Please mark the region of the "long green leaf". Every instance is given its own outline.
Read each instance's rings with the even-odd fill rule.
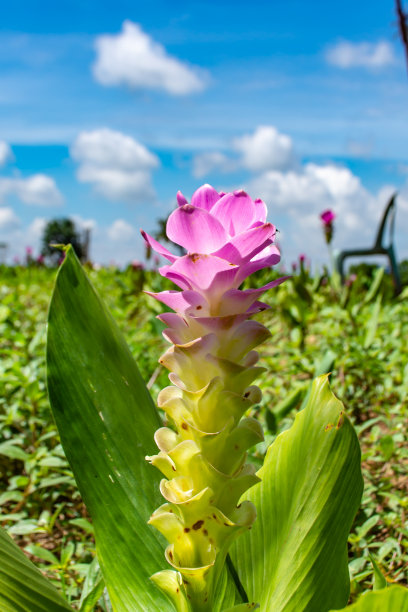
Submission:
[[[398,585],[394,585],[394,586],[384,589],[366,593],[359,597],[356,603],[353,604],[344,608],[340,612],[408,612],[408,589]]]
[[[58,275],[49,312],[47,354],[49,397],[64,449],[94,524],[98,558],[115,612],[159,611],[163,612],[173,610],[172,604],[149,580],[150,576],[165,566],[163,551],[165,544],[160,534],[146,524],[151,512],[162,503],[159,493],[159,472],[145,461],[145,455],[155,453],[153,434],[161,424],[157,412],[130,352],[119,330],[87,278],[71,247],[68,247],[65,258]]]
[[[4,529],[0,528],[0,612],[65,612],[72,609],[55,588],[27,558],[19,548],[7,534]]]
[[[291,429],[281,434],[268,450],[264,466],[259,472],[262,482],[251,489],[246,495],[257,507],[258,517],[251,531],[238,539],[233,550],[233,559],[250,600],[260,603],[261,610],[277,612],[322,612],[346,605],[349,592],[349,582],[346,544],[350,527],[360,501],[363,486],[360,465],[360,452],[357,437],[350,423],[343,413],[342,405],[330,391],[326,375],[314,381],[305,409],[298,413]]]

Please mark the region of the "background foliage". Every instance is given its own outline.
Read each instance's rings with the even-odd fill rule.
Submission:
[[[317,375],[330,370],[332,390],[343,402],[356,427],[361,442],[365,489],[362,503],[349,538],[349,556],[353,598],[373,585],[372,555],[389,582],[406,584],[405,569],[408,561],[407,486],[408,453],[404,440],[404,425],[407,421],[408,369],[408,289],[395,300],[388,278],[380,271],[369,275],[357,270],[356,280],[339,289],[335,278],[310,275],[303,262],[294,277],[264,299],[273,307],[261,317],[272,333],[271,339],[262,347],[262,360],[267,369],[261,381],[264,401],[252,411],[266,429],[266,442],[253,450],[252,461],[260,467],[267,447],[277,434],[290,426],[296,412],[306,399],[311,379]],[[1,394],[0,405],[0,497],[1,523],[29,556],[38,564],[73,606],[77,604],[85,578],[91,581],[95,573],[93,529],[78,493],[52,421],[45,388],[45,324],[55,271],[35,265],[0,269],[4,280],[0,292]],[[157,274],[131,266],[124,271],[113,269],[89,270],[89,275],[124,333],[154,398],[167,381],[167,374],[156,363],[166,345],[161,335],[162,324],[155,318],[162,306],[142,293],[140,289],[163,290],[165,281]],[[265,272],[255,280],[260,284],[270,280],[270,273]],[[100,609],[109,610],[109,602],[101,598]]]

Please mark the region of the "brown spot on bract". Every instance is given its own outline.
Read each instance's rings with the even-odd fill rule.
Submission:
[[[188,429],[188,425],[184,422],[183,421],[181,425],[182,429],[186,430]]]
[[[244,398],[248,398],[250,396],[250,392],[248,391],[244,394]]]
[[[170,559],[173,559],[173,555],[171,551],[169,551],[169,555]]]
[[[208,532],[205,528],[203,531],[203,532],[205,536],[208,536]]]
[[[173,466],[171,466],[173,471],[176,471],[176,467],[172,465]]]
[[[179,589],[178,586],[176,589],[176,593],[179,593]]]
[[[332,424],[327,424],[324,429],[326,430],[324,431],[328,431],[330,430],[335,426]]]
[[[338,429],[340,429],[344,423],[344,415],[342,411],[339,416],[339,418],[336,427]]]
[[[195,530],[199,530],[202,526],[204,523],[204,521],[202,520],[198,520],[197,522],[193,524],[192,528]]]
[[[200,306],[199,304],[196,308],[196,310],[201,310],[202,308],[201,304]]]
[[[191,254],[190,257],[191,261],[194,263],[199,260],[200,256],[199,254],[195,253],[193,254]]]
[[[230,525],[225,522],[224,521],[224,526],[229,527]]]
[[[215,520],[217,520],[217,517],[214,513],[212,516],[214,519]]]
[[[185,533],[187,533],[191,530],[190,529],[189,527],[185,527],[184,530]]]

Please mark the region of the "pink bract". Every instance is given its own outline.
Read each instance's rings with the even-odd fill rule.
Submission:
[[[322,221],[325,225],[331,224],[334,220],[336,216],[334,212],[330,209],[327,209],[321,213],[320,217]]]
[[[252,294],[244,293],[246,299],[241,299],[239,287],[246,278],[255,271],[277,264],[280,260],[279,250],[273,243],[276,232],[275,225],[266,222],[267,207],[261,199],[252,200],[245,191],[240,190],[230,193],[217,192],[212,186],[205,184],[195,191],[190,204],[179,190],[177,197],[178,206],[170,215],[167,222],[166,232],[169,239],[186,250],[186,255],[176,256],[146,233],[142,232],[143,237],[151,248],[171,262],[158,270],[163,276],[173,281],[182,291],[178,296],[173,292],[152,295],[181,314],[188,312],[193,316],[194,309],[205,310],[207,315],[219,317],[221,311],[225,317],[225,305],[222,298],[228,293],[227,303],[236,302],[232,310],[236,314],[245,312],[249,314],[260,293],[272,287],[271,283]],[[281,283],[285,278],[274,281],[273,286]],[[196,316],[205,314],[196,312]]]

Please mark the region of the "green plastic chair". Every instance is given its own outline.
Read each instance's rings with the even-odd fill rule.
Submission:
[[[391,275],[393,279],[396,294],[400,294],[402,287],[398,267],[393,244],[394,223],[396,208],[396,199],[397,193],[394,193],[390,199],[384,211],[383,216],[377,234],[376,239],[372,248],[344,250],[339,253],[336,261],[337,269],[343,283],[344,281],[344,262],[346,258],[357,256],[374,256],[383,255],[387,257],[390,263]],[[388,227],[388,236],[389,242],[388,246],[384,246],[384,237]]]

